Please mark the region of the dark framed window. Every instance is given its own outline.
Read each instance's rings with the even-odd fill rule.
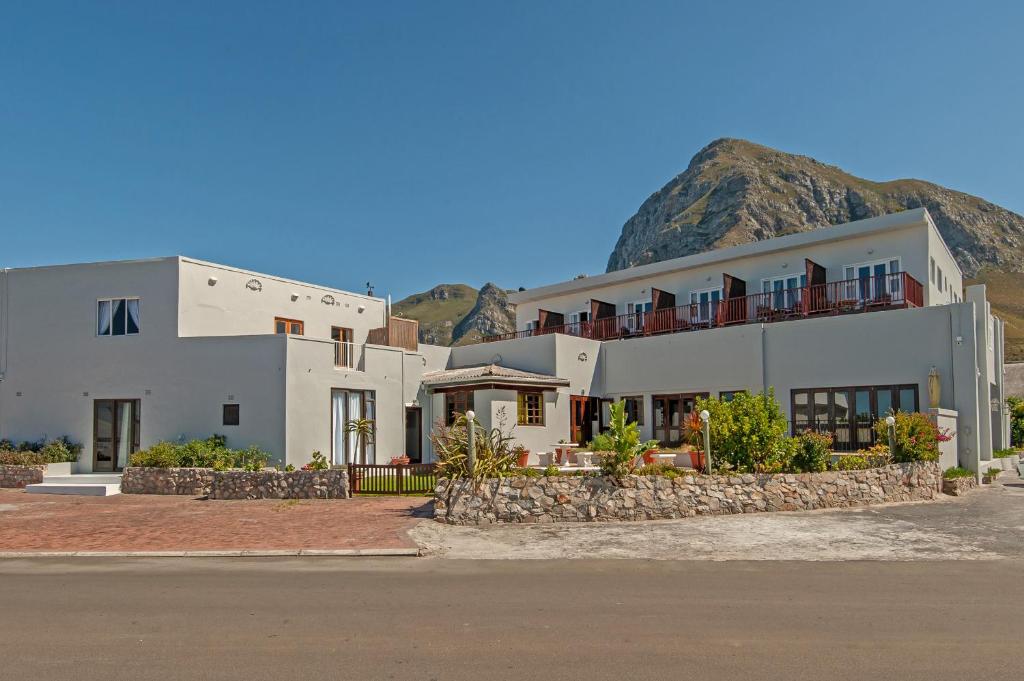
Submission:
[[[274,321],[275,323],[275,333],[279,334],[304,335],[304,322],[300,320],[289,319],[281,317],[276,317]]]
[[[724,402],[728,402],[732,400],[736,394],[741,393],[745,393],[745,390],[728,390],[726,391],[720,391],[719,396],[720,401]]]
[[[840,387],[796,389],[791,391],[791,432],[795,435],[808,429],[833,434],[833,449],[837,451],[853,451],[873,445],[876,441],[875,422],[893,411],[916,412],[919,408],[918,386],[914,384],[897,385]]]
[[[97,300],[97,336],[113,336],[136,335],[140,333],[141,324],[140,313],[140,300],[136,298],[115,298]]]
[[[468,411],[474,409],[474,392],[468,391],[454,391],[445,393],[445,405],[446,425],[450,426],[454,423],[457,416],[463,414]]]
[[[223,417],[222,422],[224,426],[236,426],[240,425],[240,405],[236,403],[230,403],[228,404],[223,404]]]
[[[625,412],[627,421],[636,423],[641,426],[644,424],[644,401],[642,396],[629,396],[621,398],[625,405]]]
[[[517,423],[521,426],[544,426],[544,400],[543,393],[539,392],[519,392],[517,395]]]

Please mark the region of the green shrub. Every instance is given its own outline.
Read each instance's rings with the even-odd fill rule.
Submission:
[[[130,466],[166,468],[178,467],[193,468],[210,468],[220,471],[241,468],[248,470],[263,470],[271,455],[254,446],[241,450],[227,449],[224,436],[216,435],[209,438],[193,440],[182,444],[169,442],[161,442],[131,455]]]
[[[641,443],[638,423],[627,421],[625,410],[625,402],[620,400],[610,405],[610,415],[609,430],[607,434],[610,439],[611,449],[600,458],[600,466],[602,474],[621,478],[633,472],[636,466],[636,462],[643,453],[658,446],[657,441],[651,440]]]
[[[518,468],[518,458],[514,439],[510,431],[505,431],[505,414],[503,408],[498,411],[497,426],[487,431],[476,418],[470,424],[465,415],[459,414],[451,426],[438,422],[430,436],[436,455],[436,472],[438,477],[451,479],[468,477],[478,480],[508,476]],[[474,465],[471,471],[468,464],[469,434],[472,427],[474,435]]]
[[[612,451],[614,444],[611,436],[607,433],[601,433],[594,436],[592,440],[587,445],[587,450],[594,452],[605,452]]]
[[[994,480],[996,478],[1002,473],[1002,469],[998,467],[989,467],[985,473],[985,477],[990,480]]]
[[[522,468],[516,469],[515,474],[525,477],[532,478],[537,478],[542,476],[542,472],[535,468],[524,467],[526,468]]]
[[[0,453],[0,465],[17,465],[21,466],[36,465],[41,465],[49,463],[42,455],[36,452],[28,451],[2,450]]]
[[[1017,447],[1024,448],[1024,398],[1016,397],[1008,397],[1007,402],[1010,412],[1011,436],[1011,444]]]
[[[561,472],[558,466],[553,464],[548,466],[543,470],[543,475],[547,477],[553,477],[560,476]]]
[[[917,461],[937,461],[939,457],[938,444],[940,434],[939,430],[924,413],[908,413],[900,411],[893,414],[895,421],[895,435],[892,459],[896,464]],[[884,417],[877,421],[875,426],[878,442],[887,443],[889,438],[888,426]]]
[[[943,478],[948,479],[968,478],[972,478],[976,475],[971,471],[961,467],[950,467],[943,472]]]
[[[39,453],[46,459],[48,463],[55,463],[72,462],[77,461],[78,456],[78,452],[73,452],[65,441],[59,439],[48,442],[40,449]]]
[[[795,441],[787,436],[788,422],[774,396],[774,391],[770,389],[767,393],[753,394],[744,392],[735,394],[731,400],[727,402],[714,398],[701,398],[696,401],[695,412],[707,410],[711,416],[709,425],[713,465],[717,467],[727,466],[729,470],[736,472],[775,473],[788,469],[796,452]]]
[[[311,462],[306,464],[302,468],[302,470],[311,471],[324,471],[329,469],[330,465],[325,455],[323,455],[318,449],[311,454]]]
[[[865,470],[872,467],[871,463],[867,457],[860,455],[840,455],[837,460],[833,465],[833,469],[838,471],[861,470]]]
[[[1009,457],[1018,453],[1015,449],[1011,448],[1005,448],[993,452],[993,458],[1005,458]]]
[[[661,476],[671,478],[679,477],[682,471],[671,464],[665,463],[655,463],[642,466],[636,469],[635,474],[643,476]]]
[[[827,470],[831,460],[833,437],[829,434],[823,434],[808,430],[799,435],[796,439],[795,453],[791,461],[790,469],[799,472],[821,472]]]

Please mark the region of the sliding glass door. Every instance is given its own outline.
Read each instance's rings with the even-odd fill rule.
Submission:
[[[128,464],[130,456],[139,449],[140,414],[140,401],[136,399],[103,399],[94,401],[93,472],[110,472],[123,470]]]
[[[344,465],[352,463],[375,463],[374,436],[364,438],[349,429],[349,424],[360,419],[367,419],[375,423],[375,393],[371,391],[355,391],[336,389],[332,391],[331,411],[332,415],[332,464],[337,465]]]

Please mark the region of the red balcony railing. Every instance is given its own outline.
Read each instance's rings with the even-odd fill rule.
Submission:
[[[645,312],[638,312],[588,321],[532,329],[484,337],[484,343],[556,333],[599,340],[604,340],[671,333],[742,324],[771,322],[825,315],[834,315],[895,308],[923,306],[923,286],[905,271],[880,276],[840,281],[798,288],[776,290],[718,301],[686,305]]]

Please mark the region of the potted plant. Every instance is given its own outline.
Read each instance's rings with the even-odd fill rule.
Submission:
[[[985,473],[983,478],[983,482],[987,484],[991,484],[996,480],[1002,471],[1001,467],[996,467],[992,466]]]
[[[390,465],[403,465],[401,466],[409,465],[411,460],[407,455],[403,454],[403,455],[391,458]]]
[[[645,464],[650,465],[655,463],[655,456],[658,452],[658,449],[654,448],[646,450],[643,455],[643,460]]]
[[[529,454],[530,454],[529,450],[520,445],[513,448],[516,454],[517,466],[520,468],[525,468],[528,466]]]

